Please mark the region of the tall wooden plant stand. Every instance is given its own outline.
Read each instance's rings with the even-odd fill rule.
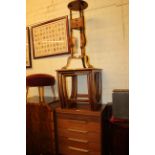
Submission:
[[[84,68],[93,68],[89,61],[89,57],[86,54],[86,48],[85,50],[86,43],[85,28],[84,11],[88,6],[87,2],[86,2],[82,0],[74,0],[68,4],[68,7],[70,11],[70,36],[69,43],[71,51],[71,56],[69,57],[68,58],[66,66],[63,67],[63,69],[67,69],[72,59],[80,59]],[[74,49],[75,44],[73,42],[73,32],[74,30],[79,31],[80,35],[80,44],[81,54],[79,56],[75,56]],[[73,18],[73,12],[80,15],[79,16],[78,18]]]

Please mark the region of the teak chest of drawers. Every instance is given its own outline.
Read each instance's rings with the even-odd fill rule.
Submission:
[[[100,107],[98,111],[83,110],[73,109],[66,109],[56,108],[56,122],[57,126],[58,146],[58,154],[61,155],[103,155],[102,144],[103,137],[102,133],[103,117],[103,113],[105,106],[103,105],[104,106]]]

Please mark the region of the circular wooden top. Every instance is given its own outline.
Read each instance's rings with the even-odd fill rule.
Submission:
[[[88,6],[87,2],[86,2],[82,0],[75,0],[73,1],[68,4],[68,8],[71,10],[78,11],[86,9]]]

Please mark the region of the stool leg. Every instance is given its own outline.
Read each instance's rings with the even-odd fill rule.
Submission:
[[[54,99],[55,97],[56,99],[56,96],[54,86],[51,86],[52,91]]]
[[[30,87],[26,87],[26,100],[27,100],[29,88]]]
[[[44,102],[44,87],[40,87],[38,88],[39,94],[39,99],[41,103]]]

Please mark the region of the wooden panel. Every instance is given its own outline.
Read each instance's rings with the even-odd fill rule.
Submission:
[[[27,134],[26,140],[27,142],[27,146],[26,150],[27,154],[37,154],[35,155],[44,154],[53,154],[53,151],[55,151],[55,142],[54,144],[55,139],[54,130],[53,113],[50,108],[46,105],[34,104],[28,104],[26,105],[27,115],[27,124],[26,128]]]

